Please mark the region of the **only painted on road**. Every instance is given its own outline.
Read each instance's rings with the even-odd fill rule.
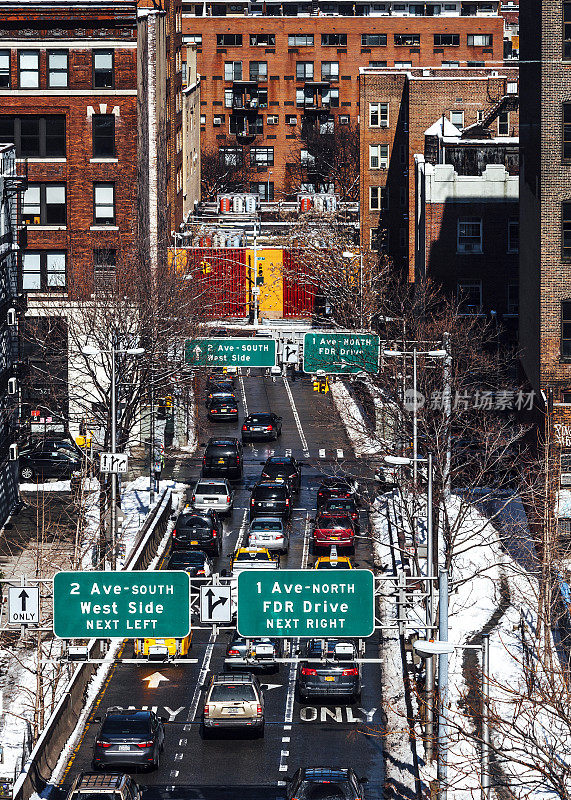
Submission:
[[[60,638],[135,638],[144,637],[167,638],[183,638],[190,632],[190,577],[185,571],[121,572],[59,572],[54,575],[54,634]]]
[[[192,340],[187,340],[185,344],[185,363],[190,366],[201,367],[223,366],[266,367],[276,366],[277,341],[271,339],[256,337],[249,338],[203,338]]]
[[[312,570],[285,570],[264,572],[255,570],[245,570],[238,575],[238,594],[237,627],[241,637],[339,637],[364,638],[372,635],[374,628],[374,578],[371,570],[351,570],[341,575],[336,571],[320,573]]]

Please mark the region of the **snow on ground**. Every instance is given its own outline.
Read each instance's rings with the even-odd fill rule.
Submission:
[[[341,381],[332,381],[330,385],[330,391],[338,411],[343,421],[357,457],[365,455],[373,455],[379,453],[384,447],[371,439],[371,433],[358,405],[352,396],[347,386]]]

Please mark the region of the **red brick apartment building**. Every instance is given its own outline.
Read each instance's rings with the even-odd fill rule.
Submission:
[[[446,121],[445,132],[453,133],[447,144],[452,147],[463,132],[481,146],[479,164],[467,163],[465,172],[459,165],[460,174],[480,174],[487,163],[509,163],[509,172],[518,174],[518,72],[516,67],[494,68],[430,68],[397,72],[393,70],[363,69],[360,76],[361,204],[361,237],[364,245],[384,249],[411,281],[415,279],[415,155],[424,154],[431,163],[438,163],[439,151],[434,156],[426,151],[435,145],[433,139],[427,132],[444,117]]]
[[[498,14],[499,3],[406,3],[356,4],[352,2],[270,3],[183,3],[183,40],[197,44],[201,91],[202,152],[218,151],[222,164],[243,160],[249,170],[250,188],[277,200],[302,188],[287,163],[304,163],[302,125],[363,125],[363,110],[360,99],[359,69],[365,67],[410,69],[446,65],[503,64],[503,20]]]
[[[138,12],[136,0],[89,0],[83,3],[6,0],[0,23],[0,141],[15,143],[18,158],[27,160],[28,187],[22,202],[21,221],[27,228],[28,245],[22,259],[22,286],[27,293],[67,296],[68,289],[88,296],[98,275],[108,277],[119,264],[132,262],[138,226],[143,220],[137,220],[138,173],[145,155],[137,145],[153,112],[139,86],[149,87],[148,64],[154,60],[157,46],[164,49],[158,55],[167,71],[166,90],[154,96],[168,111],[166,173],[169,177],[166,197],[159,199],[169,218],[166,229],[179,224],[182,218],[182,89],[180,61],[181,57],[181,16],[175,17],[174,5],[164,12]],[[165,57],[179,43],[172,61]]]

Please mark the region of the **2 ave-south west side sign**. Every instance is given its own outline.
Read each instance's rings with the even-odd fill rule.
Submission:
[[[344,574],[334,571],[314,575],[309,570],[247,571],[238,574],[238,595],[237,626],[239,634],[244,637],[345,637],[364,638],[372,635],[375,626],[374,603],[374,578],[371,570],[351,570]]]
[[[251,337],[249,338],[210,338],[187,340],[185,344],[185,362],[188,366],[203,367],[223,366],[248,367],[271,367],[276,365],[277,342],[272,339]]]
[[[143,636],[167,638],[184,638],[190,631],[190,577],[185,571],[119,572],[59,572],[54,575],[54,634],[60,638],[137,638]]]

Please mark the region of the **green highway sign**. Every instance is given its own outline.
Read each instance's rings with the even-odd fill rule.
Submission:
[[[246,570],[238,574],[237,630],[242,637],[325,637],[338,636],[362,638],[372,635],[375,625],[374,602],[374,577],[370,570],[331,571],[297,570],[263,571],[257,570]]]
[[[304,337],[303,362],[305,373],[315,373],[320,370],[330,374],[355,374],[361,372],[377,373],[380,357],[380,337],[375,334],[349,332],[343,333],[324,331],[306,333]]]
[[[205,367],[222,366],[271,367],[276,365],[277,345],[277,340],[259,337],[249,338],[203,338],[192,340],[187,340],[185,344],[185,363],[190,366],[201,366]]]
[[[190,631],[190,576],[184,571],[121,572],[104,571],[100,572],[59,572],[54,575],[54,634],[60,638],[137,638],[141,637],[184,638]]]

